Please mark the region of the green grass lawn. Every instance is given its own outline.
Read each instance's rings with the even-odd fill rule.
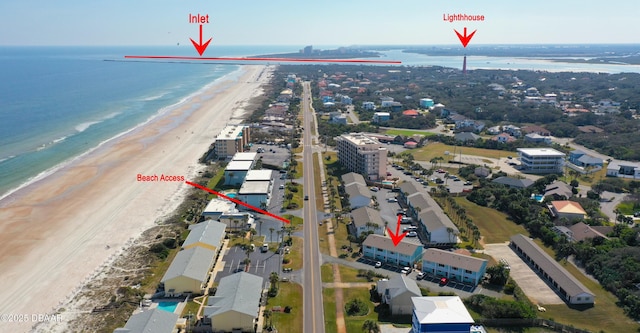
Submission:
[[[319,211],[324,211],[324,200],[322,194],[321,180],[321,176],[319,172],[315,172],[314,175],[315,199],[316,209]],[[320,153],[316,152],[312,154],[313,160],[314,170],[320,170],[320,164],[318,158]]]
[[[224,181],[223,179],[224,175],[225,168],[220,164],[218,164],[218,169],[216,173],[209,181],[206,186],[207,188],[212,189],[217,189],[221,186]],[[209,193],[208,198],[211,199],[218,196]]]
[[[436,135],[435,133],[418,130],[402,129],[389,129],[385,131],[386,136],[387,135],[394,136],[400,135],[405,136],[412,136],[416,134],[418,135],[422,135],[427,137]]]
[[[627,215],[633,215],[635,211],[639,210],[636,208],[634,208],[634,203],[629,201],[623,201],[616,207],[622,214]]]
[[[325,325],[325,333],[337,333],[336,318],[335,290],[332,288],[323,288],[323,302]]]
[[[333,273],[332,264],[326,263],[322,265],[321,266],[321,278],[323,283],[327,283],[334,282],[334,277]]]
[[[298,183],[293,182],[291,183],[287,183],[285,187],[285,197],[290,191],[293,195],[293,198],[291,199],[291,203],[298,208],[295,209],[301,208],[302,207],[303,199],[303,189],[302,184],[298,184]],[[284,206],[288,205],[289,201],[285,199]],[[293,192],[292,189],[296,189]]]
[[[297,161],[297,163],[294,169],[293,177],[296,179],[303,177],[303,162],[301,161]]]
[[[293,242],[290,253],[284,255],[284,258],[288,258],[292,261],[288,264],[282,264],[283,268],[291,268],[295,270],[301,269],[303,265],[303,242],[302,238],[293,236]]]
[[[290,282],[280,283],[280,287],[277,295],[273,298],[268,299],[267,304],[267,309],[271,310],[275,306],[280,306],[283,308],[289,305],[292,309],[290,313],[278,312],[274,312],[272,315],[272,320],[274,325],[278,330],[279,332],[286,333],[303,332],[303,308],[302,287],[298,284]]]
[[[186,315],[191,314],[195,317],[196,317],[198,310],[199,312],[200,304],[196,303],[193,299],[190,299],[184,308],[182,312],[181,317],[188,316]],[[205,305],[207,302],[207,297],[205,296],[204,298],[200,298],[199,301],[204,303]]]
[[[378,321],[378,314],[374,310],[375,304],[370,301],[369,289],[365,288],[351,288],[347,289],[343,289],[344,300],[345,304],[350,300],[355,298],[359,298],[365,302],[369,307],[367,315],[361,316],[348,316],[345,310],[345,316],[346,328],[348,333],[358,333],[362,332],[362,326],[365,320],[369,320]]]
[[[501,243],[509,240],[511,236],[520,233],[528,236],[529,234],[527,230],[522,226],[515,223],[507,219],[507,215],[494,209],[477,205],[463,197],[456,197],[455,200],[461,207],[465,209],[466,213],[478,227],[485,244],[496,243]]]
[[[499,159],[508,156],[517,155],[517,152],[506,151],[502,150],[496,150],[468,147],[459,147],[447,145],[437,142],[433,142],[421,148],[410,150],[416,160],[429,162],[433,157],[443,157],[446,163],[451,157],[455,150],[455,154],[473,155],[482,157]],[[451,155],[446,156],[444,151],[448,151]]]

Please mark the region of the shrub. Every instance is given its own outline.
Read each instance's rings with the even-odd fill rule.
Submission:
[[[368,312],[368,307],[366,303],[360,299],[359,298],[355,298],[348,301],[345,306],[345,310],[348,316],[363,316],[367,314]]]
[[[291,307],[287,305],[286,307],[285,305],[284,312],[286,313],[290,313],[292,309]]]

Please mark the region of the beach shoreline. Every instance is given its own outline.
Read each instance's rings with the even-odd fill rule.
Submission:
[[[139,181],[138,175],[169,175],[188,180],[193,178],[203,166],[198,164],[198,160],[207,150],[215,137],[227,123],[239,122],[244,116],[246,103],[253,97],[261,94],[263,85],[268,82],[270,66],[244,65],[236,77],[223,77],[177,107],[126,133],[62,167],[54,173],[17,191],[0,201],[0,220],[5,221],[0,227],[0,280],[8,282],[0,292],[0,299],[6,300],[0,306],[0,314],[28,314],[30,319],[20,323],[1,323],[0,331],[27,331],[38,323],[31,320],[36,315],[53,313],[70,301],[82,286],[96,278],[101,268],[113,261],[145,231],[151,228],[177,208],[189,187],[182,181],[147,182]],[[63,321],[67,314],[61,311]]]

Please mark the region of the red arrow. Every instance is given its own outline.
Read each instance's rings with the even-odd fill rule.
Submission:
[[[232,198],[213,190],[201,185],[189,181],[185,181],[186,184],[190,185],[208,192],[212,194],[216,195],[240,205],[244,206],[252,210],[269,216],[288,224],[291,222],[284,218],[271,213],[236,199]]]
[[[408,231],[406,231],[401,234],[400,233],[400,227],[402,216],[401,214],[398,214],[398,218],[396,227],[396,231],[395,235],[387,226],[387,230],[394,244],[394,246],[397,246],[402,239],[406,236],[407,232]]]
[[[474,30],[471,34],[467,36],[467,29],[465,26],[464,31],[464,35],[461,35],[458,31],[454,29],[454,30],[461,42],[464,48],[465,47],[466,48],[472,37],[473,37],[477,30]]]
[[[199,43],[196,43],[193,39],[189,38],[201,57],[202,56],[212,39],[211,37],[207,42],[203,44],[203,28],[202,24],[200,24],[199,31]]]

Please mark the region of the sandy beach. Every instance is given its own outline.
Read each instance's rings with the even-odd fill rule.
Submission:
[[[168,182],[139,182],[136,175],[177,175],[190,180],[198,170],[197,161],[207,149],[215,137],[226,124],[240,122],[247,101],[262,92],[260,86],[268,81],[270,69],[264,66],[243,66],[242,73],[235,78],[219,82],[172,111],[119,138],[113,140],[48,177],[13,194],[0,202],[0,279],[3,283],[0,293],[0,312],[3,316],[0,326],[0,332],[28,332],[37,322],[37,315],[52,313],[72,297],[79,287],[91,280],[100,266],[111,261],[142,233],[176,208],[189,186],[180,181]]]

